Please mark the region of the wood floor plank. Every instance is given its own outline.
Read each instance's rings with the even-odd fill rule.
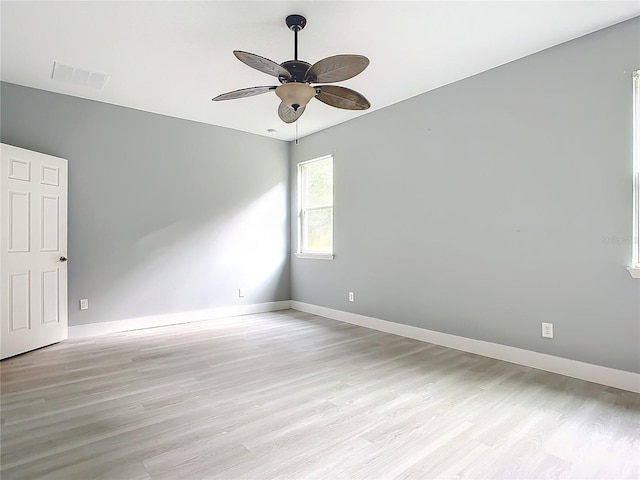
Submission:
[[[459,478],[522,479],[555,478],[580,479],[640,479],[640,395],[334,321],[301,312],[282,311],[71,340],[3,361],[0,365],[0,474],[2,479],[102,480],[295,479],[404,479]]]

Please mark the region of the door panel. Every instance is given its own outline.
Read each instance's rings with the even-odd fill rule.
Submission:
[[[67,254],[67,161],[62,159],[2,144],[0,190],[0,358],[4,358],[55,343],[67,338],[67,265],[59,260]]]
[[[29,182],[31,178],[30,176],[31,168],[31,162],[27,160],[22,160],[14,158],[9,158],[9,178],[12,179],[25,181]]]
[[[22,252],[29,252],[30,248],[30,193],[11,191],[9,193],[9,237],[10,241],[9,248],[9,252],[13,253]]]
[[[59,270],[46,271],[42,271],[42,293],[42,324],[55,323],[59,321],[59,300],[60,296],[59,281]]]
[[[30,330],[31,326],[30,309],[30,271],[22,273],[9,273],[9,333],[11,334],[24,330]]]
[[[47,185],[55,186],[59,186],[59,175],[60,169],[56,167],[52,166],[42,165],[41,170],[41,183]]]
[[[41,199],[42,224],[41,233],[41,251],[55,252],[59,251],[59,201],[58,197],[48,196],[42,196]]]

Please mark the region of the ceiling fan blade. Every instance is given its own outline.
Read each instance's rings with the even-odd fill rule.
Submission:
[[[369,59],[361,55],[336,55],[321,60],[312,65],[307,72],[305,81],[314,83],[315,82],[329,83],[343,81],[351,78],[362,72],[369,64]]]
[[[296,112],[294,109],[287,105],[283,102],[281,102],[278,108],[278,114],[281,120],[286,123],[292,123],[296,121],[304,112],[306,106],[300,106]]]
[[[322,102],[331,106],[343,109],[352,110],[367,110],[370,106],[369,101],[361,94],[353,90],[341,86],[325,85],[315,87],[319,93],[314,97]]]
[[[256,86],[258,87],[253,87],[241,89],[221,94],[212,99],[214,101],[218,101],[236,99],[254,96],[268,92],[276,89],[276,86]]]
[[[291,74],[282,66],[271,60],[261,56],[247,52],[235,50],[233,53],[238,59],[247,65],[262,72],[279,78],[283,77],[287,79],[291,79]]]

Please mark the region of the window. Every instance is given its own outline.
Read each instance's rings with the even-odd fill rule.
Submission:
[[[309,258],[333,259],[333,156],[326,156],[298,164],[298,257]]]
[[[633,97],[634,106],[633,127],[633,223],[633,230],[631,239],[632,251],[632,264],[629,271],[634,278],[640,278],[640,70],[633,73],[633,81],[634,86]]]

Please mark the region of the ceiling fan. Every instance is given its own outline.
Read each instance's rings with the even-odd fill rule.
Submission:
[[[325,58],[312,65],[307,62],[298,59],[298,33],[306,26],[306,19],[301,15],[289,15],[284,22],[294,33],[294,60],[289,60],[280,64],[259,55],[237,50],[233,52],[240,61],[253,68],[278,78],[281,86],[258,86],[236,90],[216,96],[212,101],[220,101],[248,97],[274,91],[281,101],[278,111],[279,118],[286,123],[293,123],[301,116],[310,100],[314,97],[327,105],[348,110],[364,110],[370,107],[368,100],[358,92],[344,87],[332,85],[310,85],[314,83],[332,83],[347,80],[361,73],[369,64],[368,58],[361,55],[337,55]]]

